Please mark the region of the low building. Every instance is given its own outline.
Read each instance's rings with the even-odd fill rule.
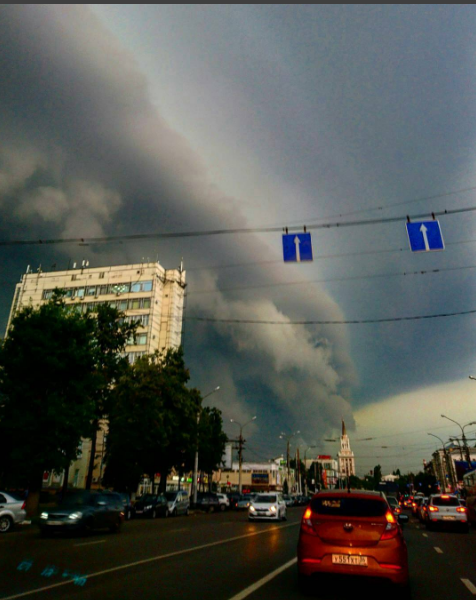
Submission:
[[[260,463],[242,462],[242,489],[243,493],[250,492],[279,491],[283,490],[284,483],[288,478],[286,464],[286,460],[276,459],[275,461],[264,463]],[[239,462],[232,461],[231,468],[225,468],[215,472],[212,479],[217,486],[218,491],[225,492],[238,491],[239,485]],[[289,475],[288,488],[289,492],[294,491],[296,484],[294,469],[290,469]]]

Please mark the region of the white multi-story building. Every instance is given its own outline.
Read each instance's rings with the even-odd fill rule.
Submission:
[[[185,282],[185,273],[182,269],[166,270],[158,262],[102,267],[90,267],[83,261],[82,267],[60,271],[42,272],[41,269],[34,273],[28,270],[16,287],[8,324],[7,330],[16,311],[27,305],[39,306],[51,298],[55,287],[64,290],[66,302],[79,312],[84,312],[88,309],[94,309],[98,304],[107,303],[126,314],[126,319],[140,322],[135,342],[126,349],[130,361],[134,362],[139,356],[159,350],[179,347],[181,340]]]
[[[36,272],[27,271],[16,286],[8,323],[7,331],[16,312],[23,307],[30,305],[37,307],[49,300],[57,288],[65,291],[65,299],[68,306],[81,313],[94,309],[98,304],[107,303],[125,314],[125,319],[140,322],[134,343],[126,347],[126,354],[131,364],[142,355],[179,347],[181,342],[185,287],[185,271],[181,268],[167,271],[158,262],[100,267],[91,267],[84,260],[81,266],[62,271],[43,272],[41,268]],[[70,465],[69,484],[75,487],[84,487],[91,446],[91,440],[82,440],[82,457]],[[103,429],[98,433],[96,449],[96,465],[93,477],[94,484],[99,485],[102,478],[107,429],[107,424],[103,424]],[[44,473],[44,487],[59,487],[62,483],[62,476]]]
[[[344,420],[342,423],[341,448],[338,454],[339,470],[341,477],[347,477],[355,474],[355,461],[354,454],[351,450],[349,437],[347,436]]]

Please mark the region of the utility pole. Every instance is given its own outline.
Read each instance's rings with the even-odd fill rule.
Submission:
[[[290,492],[289,488],[290,470],[290,459],[289,455],[290,445],[290,440],[296,435],[300,433],[299,429],[298,431],[294,432],[288,435],[282,431],[279,437],[281,439],[286,439],[287,441],[287,477],[288,489],[288,493]]]
[[[242,425],[234,419],[230,419],[230,422],[234,422],[240,427],[240,431],[238,441],[238,447],[239,469],[239,485],[238,483],[239,491],[240,496],[242,492],[242,467],[243,447],[245,440],[243,439],[242,432],[244,427],[256,419],[256,415],[253,418],[243,425]]]

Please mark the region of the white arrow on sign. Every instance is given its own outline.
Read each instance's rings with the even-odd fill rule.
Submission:
[[[298,236],[297,235],[294,239],[294,241],[296,249],[296,260],[297,262],[301,262],[300,251],[300,240]]]
[[[420,228],[420,230],[423,236],[425,246],[425,250],[428,251],[430,250],[429,242],[428,241],[427,232],[428,230],[424,224],[422,224]]]

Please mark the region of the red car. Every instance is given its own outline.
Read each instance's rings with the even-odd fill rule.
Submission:
[[[382,578],[388,580],[400,588],[402,598],[409,594],[409,582],[407,548],[398,519],[392,511],[384,496],[377,492],[367,492],[359,490],[343,491],[323,491],[314,496],[302,519],[298,545],[298,570],[300,585],[304,592],[320,589],[318,579],[320,574],[352,575],[373,578]]]

